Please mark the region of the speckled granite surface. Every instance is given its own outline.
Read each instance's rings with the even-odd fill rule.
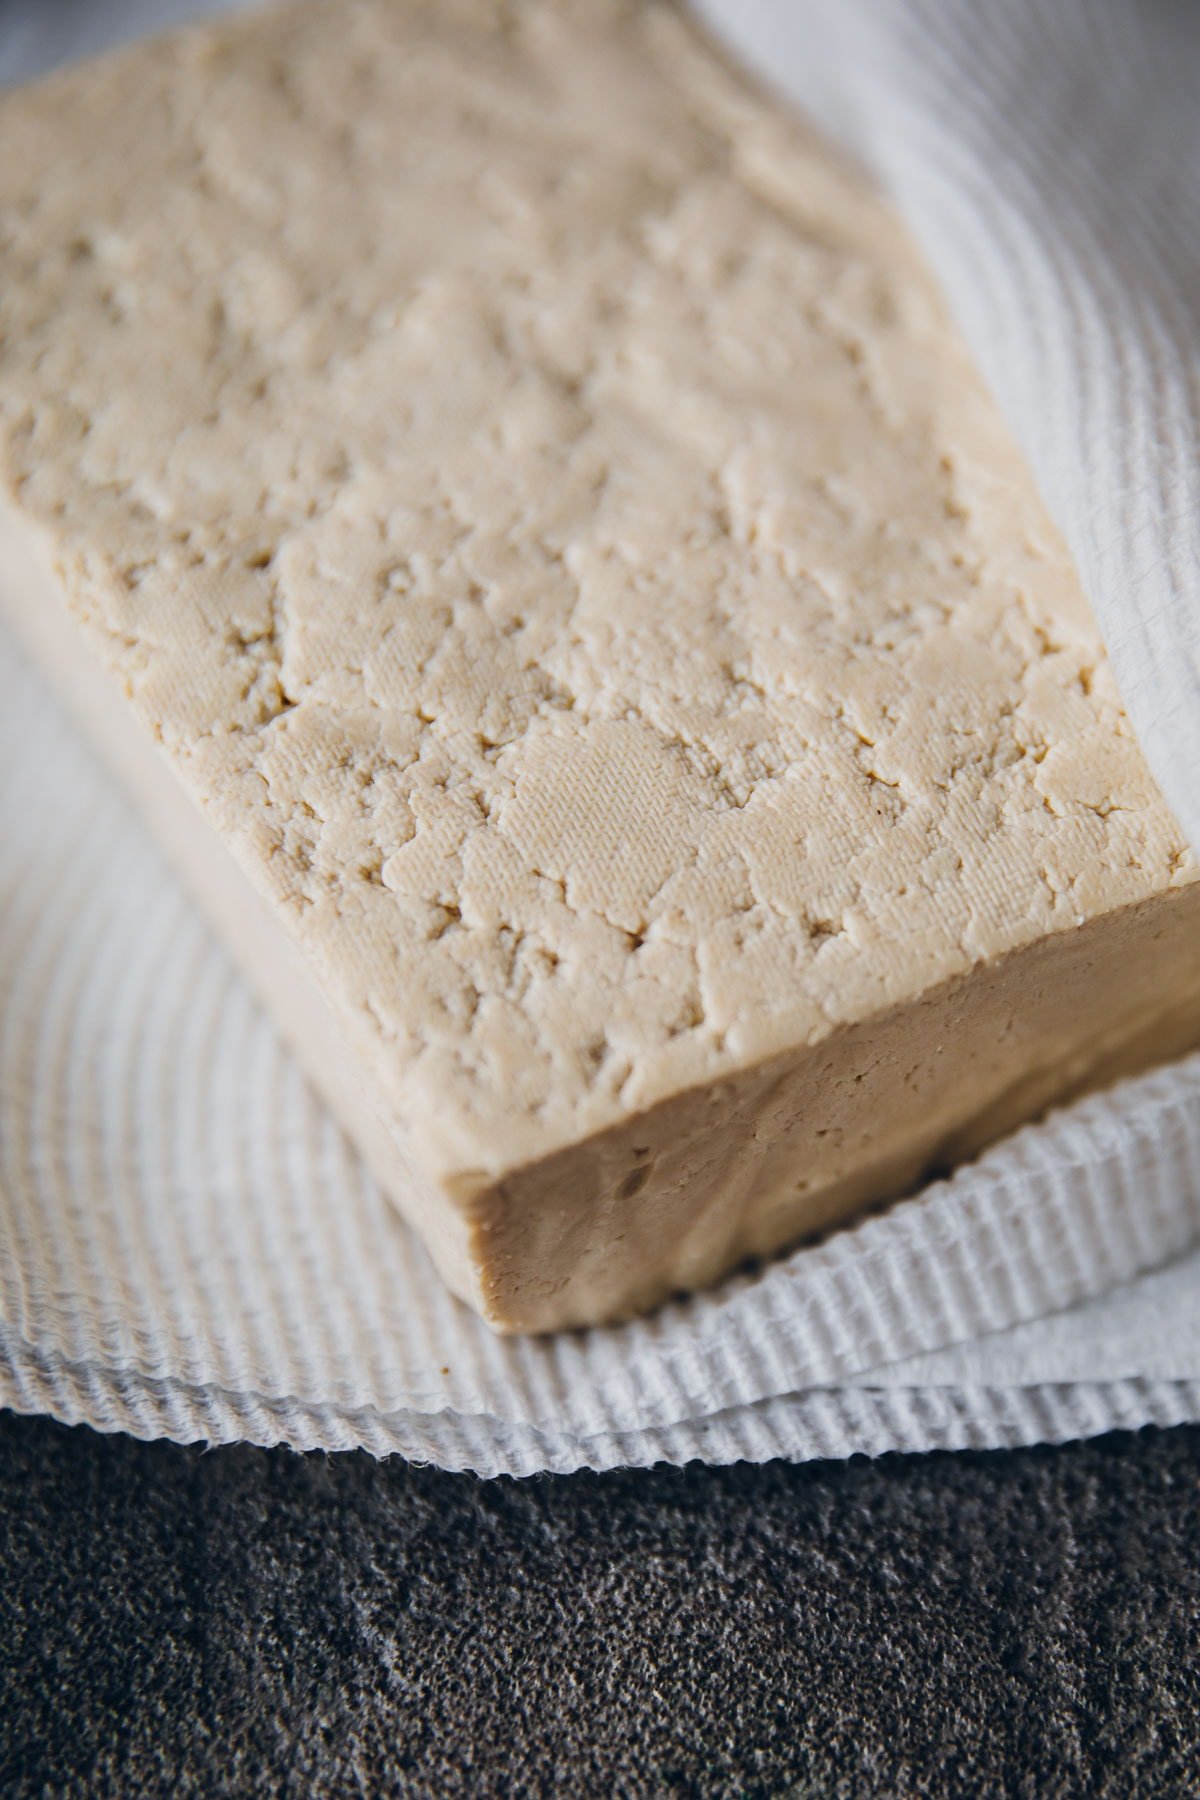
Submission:
[[[895,1796],[1181,1796],[1200,1793],[1200,1427],[1028,1452],[488,1483],[360,1457],[310,1458],[238,1448],[203,1454],[0,1415],[0,1790],[6,1795],[197,1794]]]

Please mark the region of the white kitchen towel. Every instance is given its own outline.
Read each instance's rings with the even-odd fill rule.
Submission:
[[[489,1474],[647,1463],[1019,1443],[1200,1414],[1200,1056],[1121,1087],[1021,1133],[949,1180],[834,1238],[633,1325],[536,1341],[500,1341],[440,1288],[421,1249],[391,1214],[129,814],[29,672],[0,646],[0,1401],[147,1435],[390,1451]],[[781,78],[791,42],[823,118],[879,165],[920,230],[925,216],[895,172],[923,167],[935,195],[961,179],[985,228],[990,203],[1013,229],[1000,145],[995,174],[969,131],[909,66],[912,20],[948,21],[934,64],[957,42],[968,95],[976,61],[985,68],[983,112],[1007,90],[992,65],[1027,53],[1030,7],[1014,2],[974,13],[985,43],[969,54],[965,7],[764,3],[726,9],[761,52],[771,20],[783,33],[772,69]],[[1167,492],[1179,446],[1177,368],[1153,348],[1145,390],[1128,345],[1116,370],[1084,343],[1081,397],[1052,387],[1072,334],[1050,301],[1035,218],[1025,234],[1010,300],[1025,324],[1004,317],[1016,373],[1006,393],[1004,357],[983,358],[1020,429],[1029,368],[1039,369],[1047,409],[1075,406],[1081,421],[1124,418],[1141,450],[1136,471],[1089,461],[1089,504],[1115,541],[1146,496]],[[118,33],[120,6],[22,7],[0,0],[0,78]],[[1185,537],[1152,512],[1136,561],[1147,578],[1107,606],[1144,609],[1150,632],[1167,632],[1186,583]],[[1095,585],[1135,556],[1123,540],[1078,554],[1111,637],[1113,626]],[[1049,499],[1070,533],[1092,528],[1053,481],[1056,462],[1028,444]],[[124,12],[139,25],[199,8],[142,1]],[[968,277],[954,264],[944,278],[969,327]],[[1140,29],[1104,4],[1085,8],[1110,33]],[[1141,315],[1134,253],[1123,266],[1133,329]],[[1000,276],[978,249],[985,321]],[[892,47],[883,66],[860,54],[859,35]],[[1020,119],[1023,155],[1039,128],[1037,107]],[[1181,687],[1181,719],[1195,731],[1200,712]],[[1196,681],[1196,664],[1176,651],[1178,682]],[[1061,418],[1047,434],[1059,448],[1075,440]],[[884,99],[902,84],[912,93],[901,111]],[[1136,669],[1140,626],[1122,639]],[[940,269],[937,233],[923,235]]]

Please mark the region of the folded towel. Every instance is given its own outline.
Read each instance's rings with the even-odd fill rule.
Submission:
[[[322,1110],[135,822],[32,676],[6,649],[0,657],[0,1401],[150,1436],[390,1451],[484,1473],[1018,1443],[1200,1415],[1200,1056],[1129,1083],[1021,1132],[948,1180],[829,1240],[629,1326],[535,1341],[499,1341],[445,1291]],[[984,12],[959,0],[883,0],[857,9],[822,0],[704,0],[701,10],[889,184],[926,247],[1074,548],[1147,757],[1193,842],[1200,841],[1200,731],[1197,280],[1200,40],[1182,8],[1005,0]],[[85,8],[10,4],[0,16],[0,80],[191,9],[94,1]]]

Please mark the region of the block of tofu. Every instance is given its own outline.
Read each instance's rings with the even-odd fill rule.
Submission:
[[[1130,732],[1075,573],[914,249],[880,200],[714,55],[673,7],[608,0],[315,0],[195,29],[63,74],[0,103],[0,580],[6,616],[91,728],[449,1285],[500,1329],[537,1331],[629,1316],[904,1191],[1048,1106],[1200,1039],[1200,883]]]

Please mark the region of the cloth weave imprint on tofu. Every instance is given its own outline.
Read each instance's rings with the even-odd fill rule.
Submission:
[[[337,1111],[455,1289],[501,1329],[538,1330],[627,1316],[900,1193],[1052,1103],[1200,1038],[1200,887],[1130,732],[1073,568],[904,231],[860,180],[719,59],[671,5],[603,0],[314,0],[188,31],[58,75],[0,104],[0,425],[7,615],[74,697]]]

